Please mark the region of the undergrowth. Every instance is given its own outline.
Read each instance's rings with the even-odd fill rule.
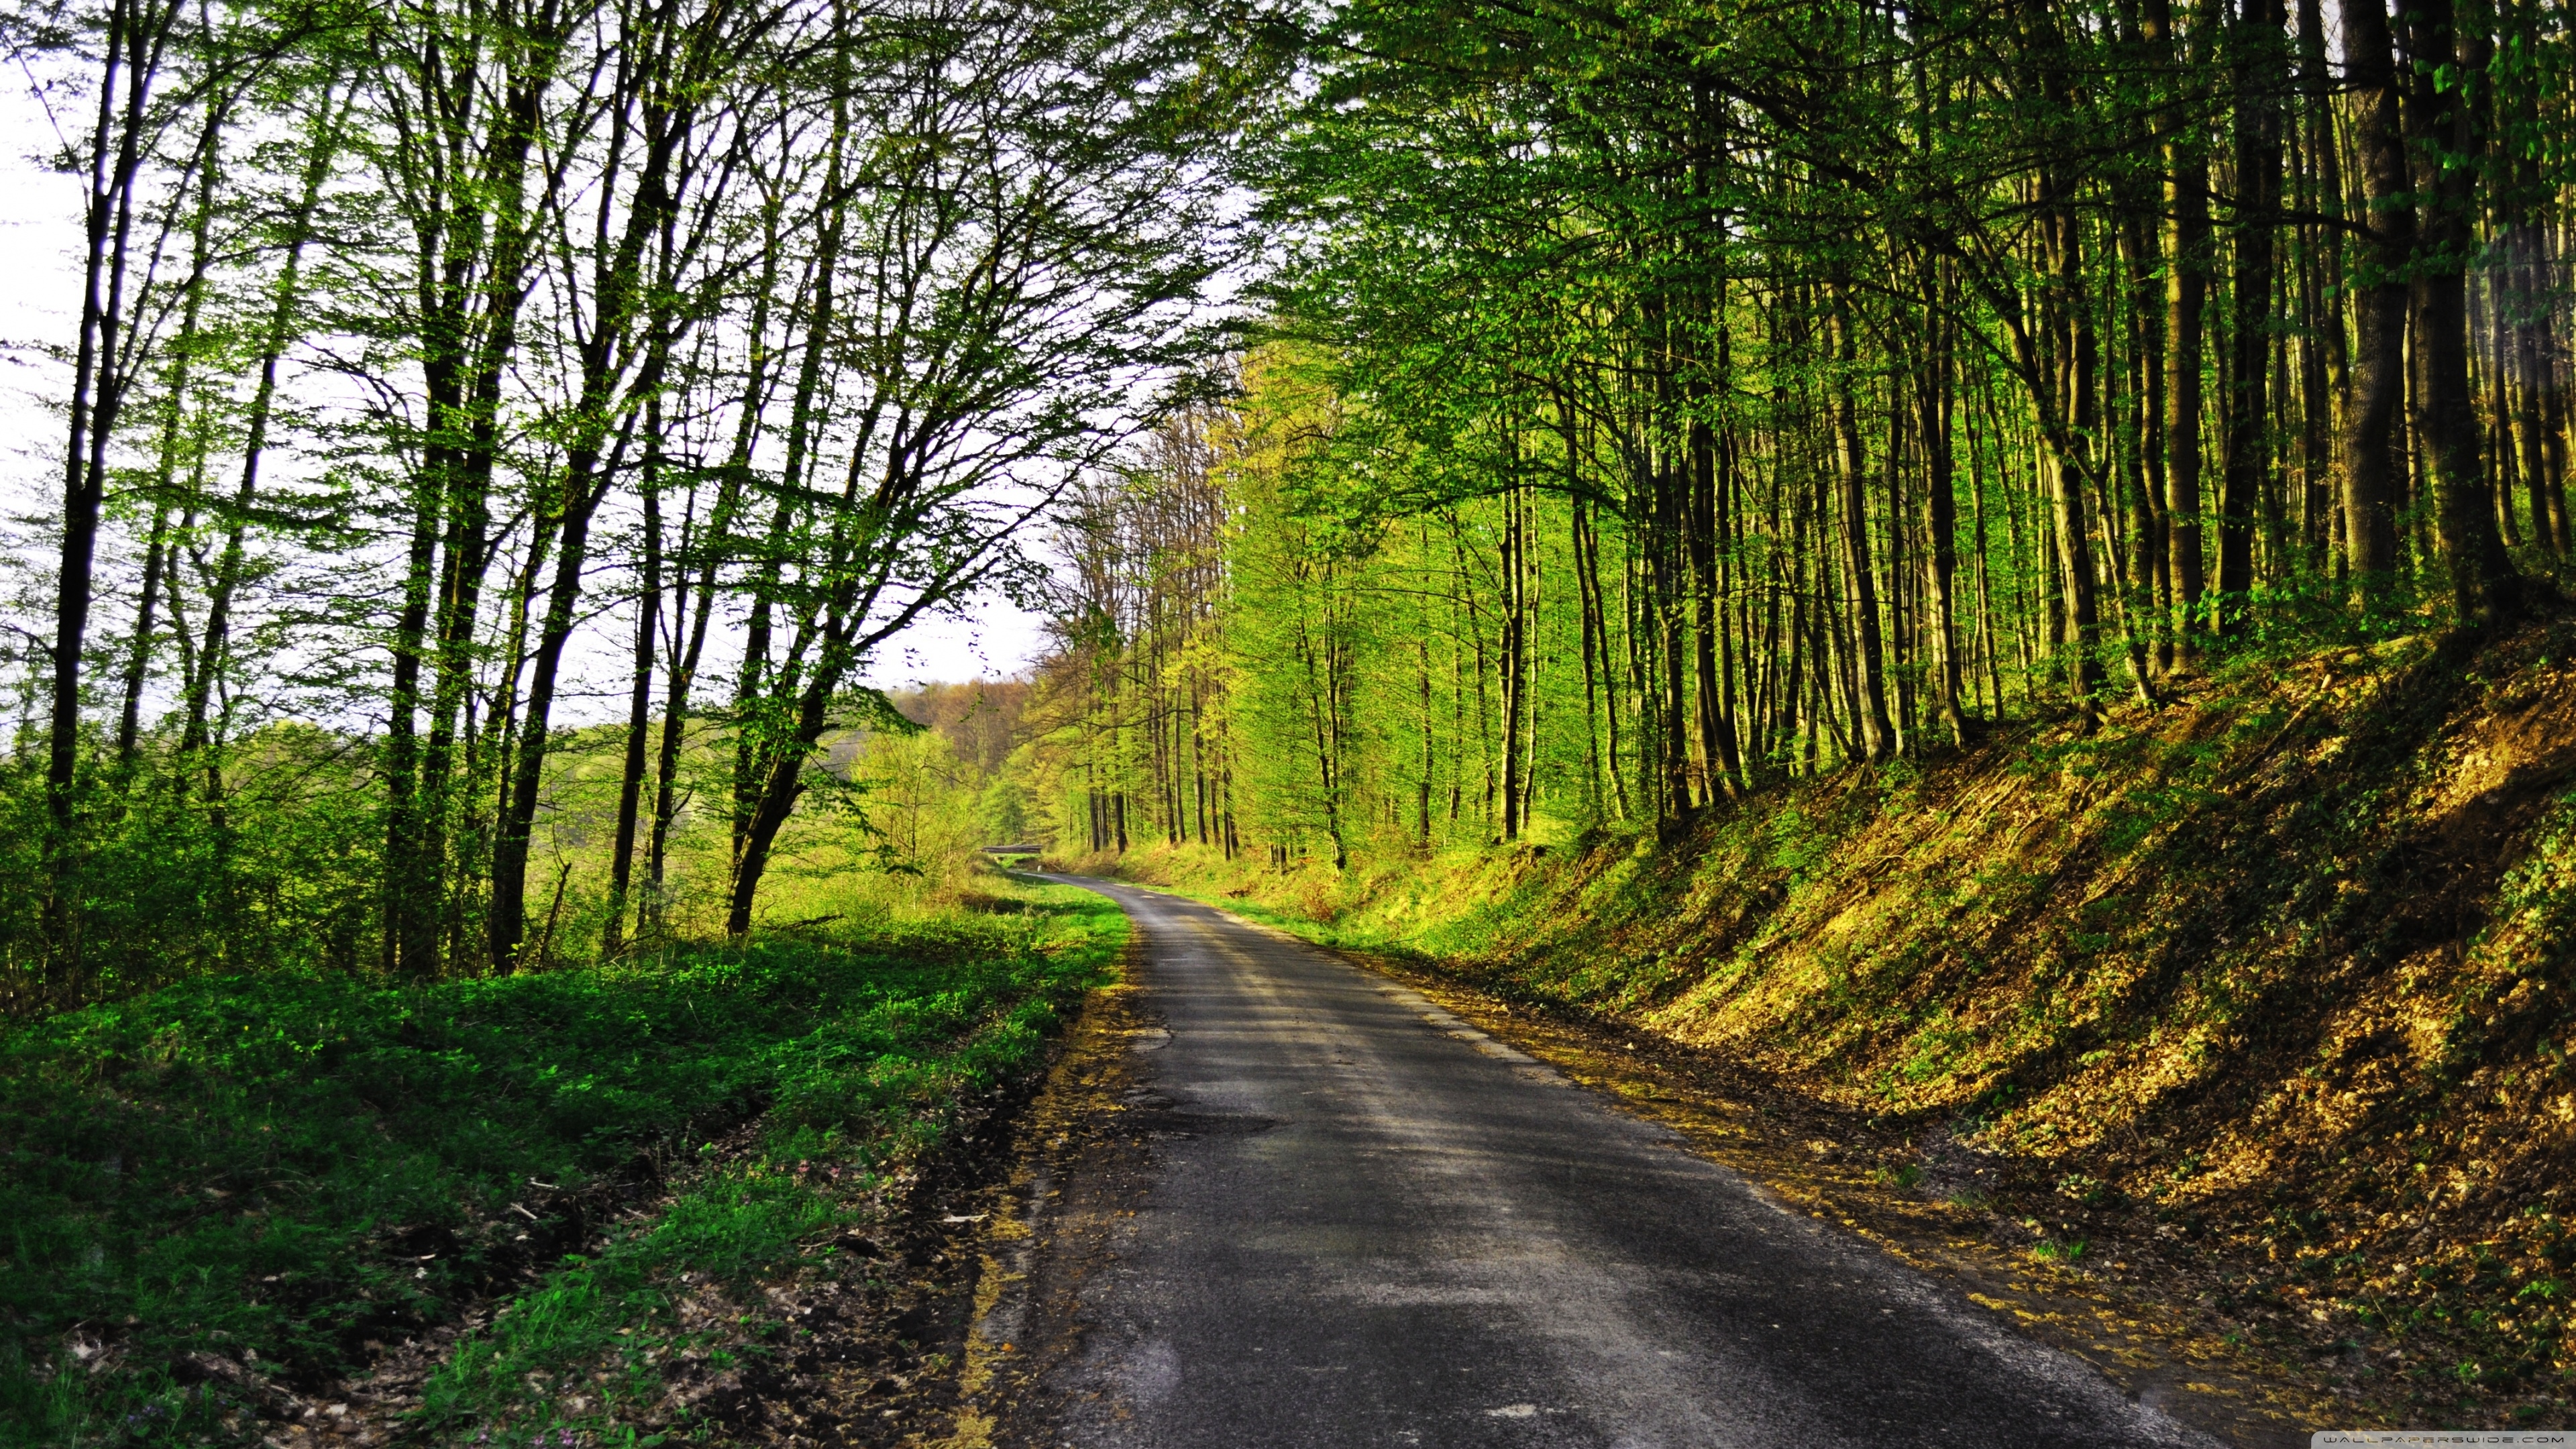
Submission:
[[[939,1135],[955,1101],[1029,1065],[1062,1010],[1107,972],[1126,928],[1115,910],[1086,893],[1010,886],[1014,909],[930,913],[841,938],[686,951],[556,973],[412,986],[326,975],[203,980],[13,1028],[0,1041],[0,1444],[202,1443],[254,1439],[263,1385],[316,1394],[398,1345],[454,1336],[454,1349],[422,1385],[419,1429],[446,1443],[556,1429],[563,1443],[632,1441],[634,1412],[660,1393],[656,1366],[689,1346],[680,1300],[706,1287],[744,1289],[852,1223],[873,1188]]]

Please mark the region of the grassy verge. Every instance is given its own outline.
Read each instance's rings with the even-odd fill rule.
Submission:
[[[950,1121],[958,1103],[1032,1062],[1061,1011],[1111,968],[1124,920],[1089,893],[1011,885],[1009,899],[875,927],[867,937],[682,953],[552,974],[409,987],[341,978],[253,978],[192,984],[14,1029],[0,1039],[0,1443],[199,1443],[256,1438],[260,1420],[405,1353],[423,1362],[412,1425],[447,1443],[554,1430],[559,1442],[627,1442],[646,1418],[661,1435],[691,1438],[699,1425],[662,1390],[667,1363],[757,1351],[712,1303],[804,1259],[875,1209],[879,1193]]]

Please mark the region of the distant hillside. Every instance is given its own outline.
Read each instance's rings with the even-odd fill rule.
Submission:
[[[1024,680],[990,680],[959,683],[934,683],[891,694],[891,701],[906,718],[940,733],[961,759],[970,760],[987,776],[997,772],[1017,742],[1017,726],[1034,687]]]

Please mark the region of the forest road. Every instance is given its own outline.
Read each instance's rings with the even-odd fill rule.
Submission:
[[[1079,1329],[1068,1352],[1040,1377],[1011,1438],[1034,1444],[1210,1449],[1262,1446],[1663,1446],[1698,1449],[2217,1445],[2216,1441],[2132,1400],[2081,1362],[2016,1336],[1936,1282],[1765,1196],[1745,1180],[1397,984],[1203,905],[1108,882],[1057,876],[1117,900],[1137,925],[1143,1009],[1169,1033],[1143,1035],[1127,1105],[1152,1145],[1128,1209],[1112,1212],[1098,1266],[1059,1288]]]

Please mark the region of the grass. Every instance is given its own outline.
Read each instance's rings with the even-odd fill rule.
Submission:
[[[413,986],[342,977],[276,975],[196,982],[10,1029],[0,1051],[0,1444],[208,1443],[247,1440],[263,1383],[312,1395],[405,1341],[455,1343],[421,1389],[420,1429],[439,1442],[557,1429],[596,1443],[634,1440],[633,1415],[659,1392],[659,1364],[701,1339],[679,1301],[700,1286],[745,1288],[855,1222],[886,1175],[939,1136],[957,1101],[1029,1065],[1062,1011],[1108,972],[1126,928],[1114,909],[1085,892],[1013,885],[1020,911],[935,913],[833,941],[697,950],[556,973]]]

